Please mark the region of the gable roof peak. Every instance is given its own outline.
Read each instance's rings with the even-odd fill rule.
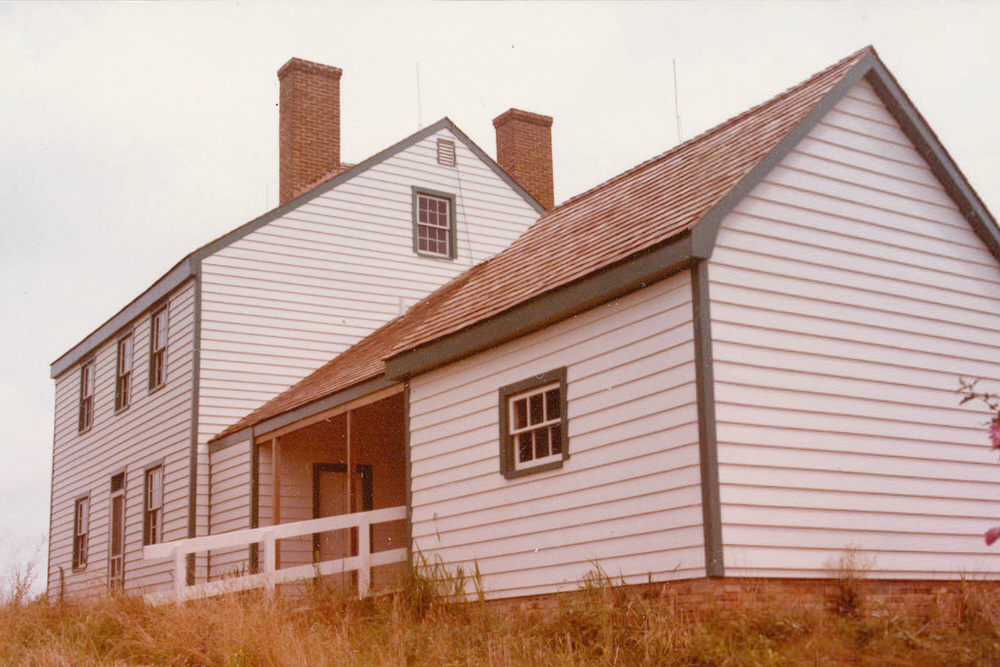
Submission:
[[[619,182],[633,177],[638,173],[686,149],[692,145],[704,142],[707,137],[723,133],[747,117],[756,114],[764,107],[772,105],[817,81],[828,77],[831,72],[846,72],[868,56],[878,57],[874,47],[867,45],[811,76],[807,79],[786,89],[773,97],[741,112],[691,138],[684,141],[580,193],[571,197],[558,205],[556,209],[562,208],[582,199],[592,196],[596,192]]]
[[[231,434],[364,382],[401,380],[524,335],[652,282],[710,255],[721,219],[863,78],[870,83],[981,236],[1000,260],[1000,235],[992,218],[870,44],[800,83],[693,138],[557,206],[543,216],[505,250],[453,280],[305,380],[226,431]]]

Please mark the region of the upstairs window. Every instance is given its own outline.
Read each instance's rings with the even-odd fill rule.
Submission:
[[[455,238],[455,206],[454,195],[415,188],[413,188],[414,251],[422,255],[452,259],[456,257]]]
[[[132,365],[133,361],[133,338],[131,332],[117,341],[116,379],[115,402],[115,411],[122,411],[130,405]]]
[[[143,545],[159,544],[162,540],[163,494],[163,465],[156,465],[145,470],[144,499],[144,508]]]
[[[568,456],[566,384],[566,368],[560,368],[500,389],[501,471],[508,478],[561,467]]]
[[[76,499],[74,505],[74,526],[73,535],[72,568],[75,570],[84,568],[87,564],[88,552],[89,512],[89,494]]]
[[[149,387],[150,391],[157,389],[165,383],[166,379],[167,348],[168,332],[168,311],[166,305],[154,313],[151,318],[149,369]]]
[[[95,363],[92,358],[82,364],[80,375],[80,387],[79,404],[78,427],[79,432],[83,432],[90,429],[93,424],[94,395],[95,391]]]

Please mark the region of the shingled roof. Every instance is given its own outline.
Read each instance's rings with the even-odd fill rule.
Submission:
[[[219,439],[365,382],[399,380],[524,334],[665,275],[672,266],[634,270],[647,257],[649,266],[671,263],[674,271],[710,254],[720,219],[854,84],[867,75],[918,144],[940,176],[952,180],[952,194],[965,200],[967,215],[992,219],[870,46],[864,48],[775,97],[567,201],[548,212],[503,252],[463,273],[406,312],[219,435]],[[572,289],[602,274],[601,295]],[[556,312],[542,312],[559,293],[566,295]],[[994,225],[985,225],[994,230],[988,242],[998,248]]]

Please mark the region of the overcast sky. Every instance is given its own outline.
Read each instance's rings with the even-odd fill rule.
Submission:
[[[672,64],[675,60],[683,134],[686,139],[775,94],[867,44],[873,44],[990,209],[1000,211],[1000,123],[996,119],[1000,84],[1000,3],[803,3],[389,3],[0,3],[0,343],[0,416],[6,432],[0,443],[0,547],[36,541],[47,534],[53,395],[48,366],[192,250],[277,205],[277,68],[294,56],[342,67],[342,159],[358,162],[446,115],[493,156],[493,118],[512,106],[553,116],[556,200],[565,199],[678,143]]]

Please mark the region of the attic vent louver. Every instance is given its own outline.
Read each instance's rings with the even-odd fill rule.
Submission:
[[[447,166],[455,166],[456,162],[455,151],[455,144],[453,141],[439,138],[437,141],[437,162],[442,165]]]

